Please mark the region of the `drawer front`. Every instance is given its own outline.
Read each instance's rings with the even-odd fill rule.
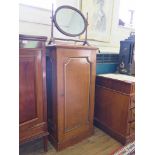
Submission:
[[[19,129],[19,135],[20,143],[22,143],[29,140],[29,139],[33,139],[33,138],[38,136],[42,134],[46,134],[48,133],[47,130],[47,124],[46,122],[42,122],[42,123],[36,125],[32,127],[26,128],[25,129],[22,125]]]
[[[130,135],[135,133],[135,122],[130,122],[129,124],[128,122],[127,134]]]
[[[135,132],[135,122],[131,122],[133,123],[130,123],[130,134],[136,133]]]
[[[135,95],[133,95],[132,97],[131,95],[130,102],[130,108],[129,106],[130,109],[135,108]]]
[[[132,82],[131,93],[135,94],[135,83],[133,83]]]
[[[129,110],[129,122],[131,122],[135,121],[135,108],[133,108]]]

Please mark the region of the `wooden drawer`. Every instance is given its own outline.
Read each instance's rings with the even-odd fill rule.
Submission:
[[[135,133],[135,122],[131,122],[133,123],[130,123],[130,135],[134,133]]]
[[[39,138],[39,135],[48,135],[47,129],[47,125],[46,122],[42,122],[44,123],[37,124],[37,125],[30,128],[25,129],[21,127],[19,128],[20,134],[19,132],[20,141],[21,145],[24,141],[30,140],[28,139],[33,139],[33,137],[37,137],[38,136]]]
[[[127,131],[127,135],[129,135],[134,134],[135,130],[135,122],[134,121],[129,123],[128,124]]]
[[[135,84],[133,83],[132,82],[131,93],[135,94]]]
[[[131,95],[130,101],[130,105],[129,109],[131,109],[135,107],[135,95],[133,95],[132,97]]]
[[[129,120],[127,121],[131,122],[135,121],[135,108],[133,108],[129,110]]]

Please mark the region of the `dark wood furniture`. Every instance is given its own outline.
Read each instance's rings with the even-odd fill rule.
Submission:
[[[133,140],[134,140],[135,116],[135,86],[134,77],[128,76],[129,75],[111,74],[101,74],[103,75],[98,75],[96,78],[96,82],[95,103],[95,113],[94,122],[96,126],[102,129],[113,137],[115,138],[123,144],[125,144]]]
[[[47,94],[48,116],[49,138],[52,143],[58,151],[68,146],[72,145],[89,136],[93,134],[93,127],[94,105],[94,96],[96,69],[96,53],[97,49],[92,47],[84,46],[62,45],[51,46],[47,47],[47,55],[46,59],[47,65],[46,64],[47,70],[46,69],[47,77]]]
[[[48,133],[47,128],[47,115],[46,94],[46,57],[45,42],[47,38],[46,37],[28,36],[24,35],[20,35],[19,38],[19,48],[20,46],[19,53],[19,134],[20,140],[19,138],[20,144],[21,144],[31,140],[43,137],[44,143],[44,150],[47,151],[47,137]]]

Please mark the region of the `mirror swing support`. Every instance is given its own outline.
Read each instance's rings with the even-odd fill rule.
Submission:
[[[53,13],[54,5],[52,3],[52,16],[50,17],[51,19],[51,37],[48,44],[50,45],[51,44],[55,44],[55,42],[53,32]]]
[[[89,47],[89,44],[87,40],[87,35],[88,19],[88,12],[86,18],[84,16],[79,10],[71,6],[65,5],[61,6],[56,9],[55,14],[54,11],[54,6],[52,3],[52,16],[50,17],[51,19],[51,37],[49,42],[48,45],[55,44],[55,40],[70,41],[78,42],[82,42],[83,44],[84,45],[88,45]],[[56,17],[59,11],[63,10],[64,9],[70,9],[76,13],[73,14],[77,13],[76,14],[78,13],[83,20],[84,27],[82,31],[78,33],[74,34],[75,33],[70,33],[66,31],[65,31],[62,29],[57,21]],[[68,39],[58,38],[54,37],[54,24],[56,28],[63,34],[70,37],[75,37],[79,36],[85,32],[85,38],[84,40],[72,39]]]

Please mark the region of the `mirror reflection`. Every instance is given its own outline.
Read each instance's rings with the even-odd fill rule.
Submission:
[[[86,22],[84,17],[81,13],[76,10],[74,10],[74,8],[63,7],[56,9],[55,18],[55,24],[56,26],[59,30],[60,31],[66,35],[73,36],[77,36],[81,34],[85,31],[86,27]]]

